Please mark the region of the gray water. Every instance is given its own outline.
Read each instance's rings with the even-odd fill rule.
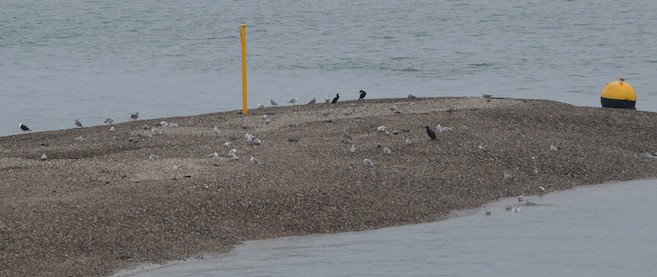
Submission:
[[[185,262],[143,271],[126,275],[138,277],[157,276],[408,276],[644,276],[654,276],[657,272],[657,215],[657,202],[653,200],[657,192],[657,181],[644,180],[577,188],[540,197],[526,197],[528,201],[536,202],[539,206],[526,206],[514,199],[506,199],[486,206],[493,214],[485,217],[483,210],[470,211],[468,215],[433,223],[395,227],[371,231],[283,238],[263,241],[249,241],[223,256]],[[505,211],[505,205],[518,205],[519,212]]]
[[[72,1],[0,0],[0,136],[19,133],[19,121],[38,131],[75,127],[73,121],[78,118],[86,125],[98,125],[109,115],[126,122],[130,113],[139,111],[144,119],[241,109],[239,24],[247,23],[249,106],[253,108],[274,98],[281,104],[296,96],[304,103],[315,97],[321,100],[340,91],[343,100],[355,99],[360,88],[366,90],[372,98],[406,97],[409,93],[419,96],[479,96],[484,93],[507,97],[550,99],[583,106],[599,106],[599,95],[605,83],[622,76],[637,89],[639,110],[657,111],[657,2],[650,0],[556,0],[490,1],[486,0],[392,1],[376,0],[354,1],[320,1],[288,0],[274,1],[84,0]]]

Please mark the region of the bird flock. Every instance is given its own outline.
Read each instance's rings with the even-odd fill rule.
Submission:
[[[230,138],[222,144],[227,151],[225,156],[216,151],[205,155],[207,159],[218,159],[223,156],[233,161],[239,160],[237,147],[233,138]],[[423,128],[428,138],[427,140],[433,142],[440,142],[438,134],[454,131],[449,127],[444,127],[438,124],[434,129],[427,125]],[[148,129],[150,131],[149,136],[155,136],[163,134],[162,128],[179,127],[177,123],[161,121],[159,125]],[[249,132],[245,132],[244,137],[246,145],[253,146],[259,146],[263,144],[262,140]],[[112,135],[118,131],[113,125],[115,121],[114,117],[108,117],[102,122],[107,125],[111,125],[109,131]],[[378,147],[384,156],[394,156],[394,151],[389,147],[378,144]],[[364,167],[371,168],[375,168],[375,162],[369,157],[363,157],[362,163]],[[476,145],[476,149],[483,155],[491,155],[491,149],[483,145]],[[249,162],[255,166],[262,166],[264,161],[250,154]],[[515,178],[510,172],[502,172],[502,178],[504,182],[514,182]],[[332,98],[328,95],[324,102],[333,104],[337,103],[341,97],[339,92]],[[518,202],[528,206],[533,206],[537,205],[536,203],[525,199],[524,195],[519,195]],[[390,130],[385,126],[376,127],[376,133],[383,135],[387,135],[391,134]],[[212,126],[212,134],[216,137],[223,137],[223,133],[219,126]],[[550,145],[547,152],[556,156],[561,149],[554,145]],[[504,210],[515,212],[519,212],[521,208],[517,205],[507,205]],[[154,161],[160,160],[160,156],[155,153],[150,153],[147,160]],[[467,133],[471,130],[466,126],[459,126],[457,129],[459,133]],[[358,101],[364,100],[367,93],[363,90],[358,91]],[[139,111],[129,115],[129,120],[134,121],[139,119]],[[19,123],[19,128],[24,132],[33,131],[23,123]],[[73,123],[78,128],[85,128],[80,119],[75,119]],[[270,115],[264,114],[261,120],[266,124],[270,124]],[[348,151],[349,153],[353,154],[357,153],[356,145],[352,143]],[[287,101],[287,103],[294,105],[300,100],[296,97]],[[545,187],[537,187],[537,193],[542,194],[546,192]],[[71,139],[77,142],[85,141],[81,135]],[[39,159],[44,161],[48,160],[48,154],[42,153]],[[414,143],[410,138],[405,138],[404,145],[410,145]],[[317,100],[314,96],[307,104],[309,105],[316,104]],[[279,106],[273,98],[269,101],[273,107]],[[484,208],[484,213],[488,216],[493,213],[489,210]],[[393,104],[391,110],[398,111],[400,108]],[[535,167],[532,174],[537,175],[539,174],[538,168]],[[265,107],[259,103],[258,107]],[[535,164],[535,157],[531,157]]]
[[[333,97],[329,94],[325,99],[325,103],[335,104],[339,101],[340,97],[340,93],[335,93],[337,94]],[[367,94],[367,92],[362,89],[358,91],[358,100],[364,100]],[[295,97],[285,102],[294,105],[298,103],[299,99],[298,97]],[[318,98],[314,97],[308,101],[306,105],[312,105],[317,103],[317,99]],[[270,101],[271,107],[279,107],[279,105],[277,101],[272,98]],[[256,106],[260,109],[266,108],[264,104],[260,103]],[[411,95],[409,95],[410,99]]]

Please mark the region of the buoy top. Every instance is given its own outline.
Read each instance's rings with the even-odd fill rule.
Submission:
[[[603,88],[601,96],[603,98],[614,100],[631,101],[636,102],[637,98],[634,88],[622,78],[619,78],[618,80],[607,83],[605,87]]]

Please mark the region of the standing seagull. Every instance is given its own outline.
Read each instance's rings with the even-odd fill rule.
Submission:
[[[138,112],[131,114],[131,115],[130,119],[133,120],[137,120],[139,116],[139,112]]]
[[[262,164],[262,162],[253,156],[252,157],[251,155],[250,160],[252,163],[257,165]]]
[[[297,102],[298,98],[296,97],[292,99],[286,102],[289,102],[287,103],[295,104]]]
[[[114,118],[112,117],[108,117],[110,118],[105,119],[104,123],[107,124],[112,124],[114,122]]]
[[[426,130],[426,131],[428,135],[431,139],[432,140],[437,140],[436,134],[435,133],[429,126],[425,126]]]
[[[19,127],[20,127],[22,131],[31,131],[27,126],[21,123],[19,123]]]
[[[75,125],[78,127],[83,127],[83,126],[79,120],[77,119],[75,119]]]
[[[306,104],[315,104],[316,103],[316,99],[314,96],[313,99],[312,99]]]
[[[339,92],[338,94],[337,92],[336,97],[333,98],[331,102],[333,104],[334,104],[338,101],[339,97]]]
[[[331,99],[329,94],[325,99],[325,103],[329,103]]]
[[[363,100],[365,98],[366,94],[367,93],[363,90],[360,90],[360,93],[358,101],[359,100]]]
[[[272,99],[270,99],[270,102],[272,106],[278,106],[278,104]]]

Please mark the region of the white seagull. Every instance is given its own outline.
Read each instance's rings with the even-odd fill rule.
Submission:
[[[373,160],[372,162],[370,159],[365,158],[363,161],[364,166],[370,167],[374,166]]]
[[[278,104],[272,99],[270,99],[270,102],[272,106],[278,106]]]
[[[212,153],[207,155],[208,158],[217,158],[219,156],[218,152],[214,152]]]
[[[245,138],[248,144],[253,144],[253,141],[255,137],[249,133],[248,132],[245,134]]]
[[[169,125],[169,123],[165,121],[161,121],[160,124],[162,127],[168,127]]]
[[[311,105],[309,104],[315,104],[316,103],[316,99],[314,96],[307,104]]]
[[[219,136],[221,132],[219,128],[217,127],[219,126],[215,126],[213,127],[213,131],[215,135],[215,136]]]
[[[114,122],[114,118],[112,117],[108,117],[110,118],[106,118],[104,122],[104,124],[112,124]]]
[[[350,149],[350,153],[355,153],[356,151],[355,145],[352,145]]]
[[[330,95],[325,98],[325,103],[329,103],[331,100]]]
[[[108,130],[113,133],[117,131],[116,130],[114,126],[113,126]]]
[[[292,99],[286,102],[289,102],[287,103],[295,104],[297,102],[298,98],[296,97]]]
[[[558,148],[553,145],[550,145],[550,151],[553,152],[557,152]]]
[[[42,153],[41,158],[39,159],[43,160],[47,160],[48,159],[46,153]]]
[[[262,162],[254,157],[255,156],[251,156],[250,159],[250,160],[252,163],[257,165],[262,164]]]
[[[392,152],[388,147],[384,147],[383,150],[384,154],[386,155],[390,155]]]
[[[225,148],[230,149],[228,150],[232,149],[236,149],[235,144],[233,142],[229,141],[227,142],[226,142],[223,144]]]
[[[512,175],[505,172],[504,173],[504,180],[507,181],[511,181],[515,178]]]
[[[263,104],[259,103],[258,106],[259,109],[265,108],[265,106]]]
[[[157,160],[161,157],[159,156],[154,154],[150,154],[149,156],[149,160]]]

